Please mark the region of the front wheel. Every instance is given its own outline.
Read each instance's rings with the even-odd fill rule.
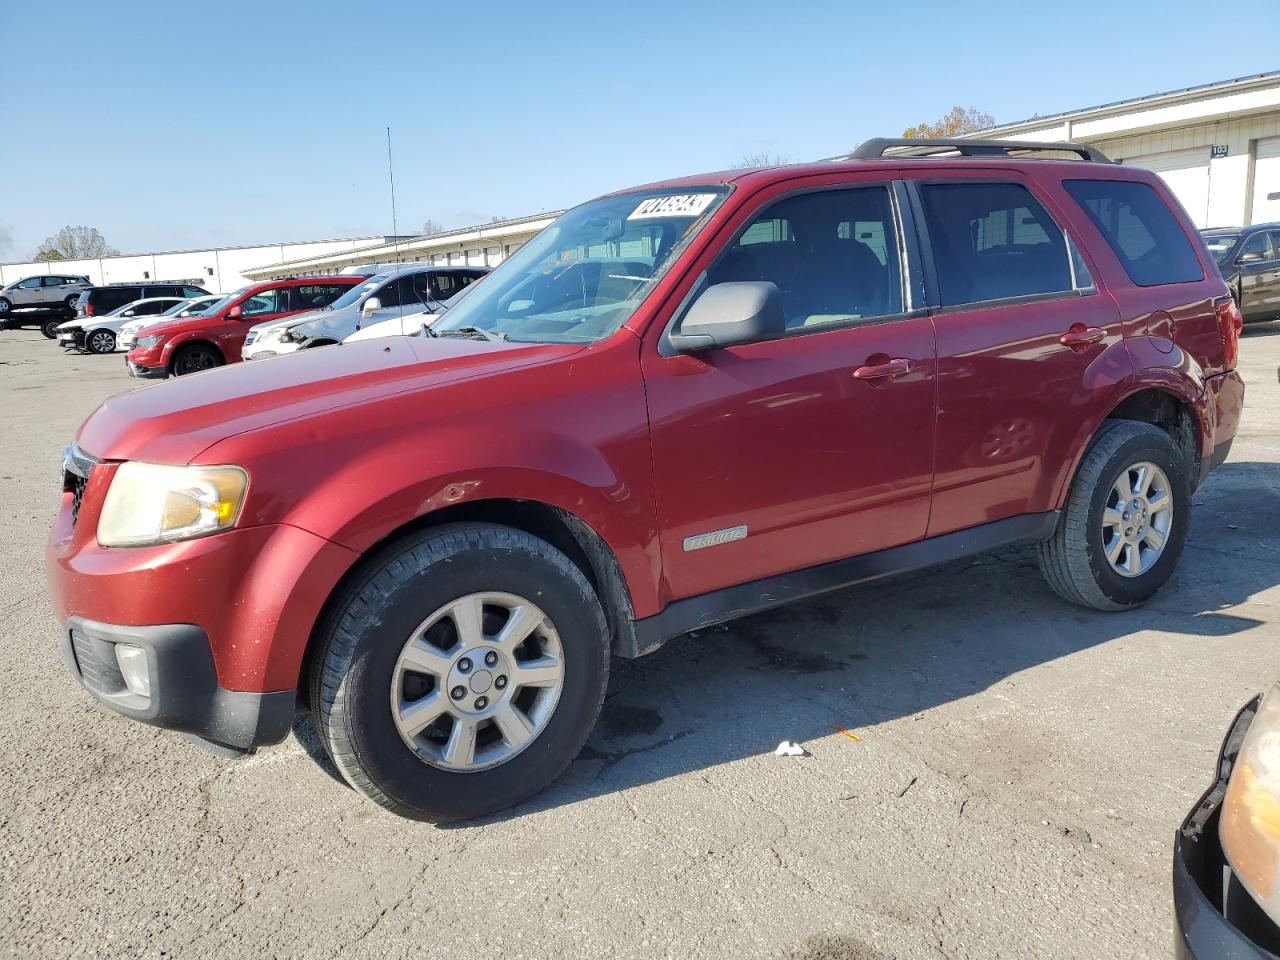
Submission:
[[[109,330],[96,330],[89,333],[86,343],[89,351],[95,354],[104,354],[113,352],[116,347],[116,334]]]
[[[223,364],[223,360],[219,353],[212,347],[204,344],[190,344],[179,348],[172,363],[171,370],[174,376],[181,376],[214,368]]]
[[[1040,546],[1040,566],[1051,588],[1064,599],[1094,609],[1112,611],[1136,606],[1150,599],[1171,576],[1183,548],[1189,524],[1191,495],[1188,459],[1164,430],[1141,421],[1116,420],[1105,423],[1084,457],[1053,535]]]
[[[325,623],[311,678],[311,704],[319,736],[343,777],[363,796],[402,816],[430,821],[473,818],[516,804],[543,789],[565,770],[583,746],[597,719],[607,683],[609,663],[608,633],[600,603],[582,572],[561,551],[525,532],[490,524],[463,524],[433,529],[401,541],[378,555],[338,601]]]

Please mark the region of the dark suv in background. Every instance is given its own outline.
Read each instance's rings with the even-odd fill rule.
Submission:
[[[145,282],[141,283],[119,283],[92,287],[81,294],[76,306],[77,316],[88,317],[101,316],[133,301],[158,297],[174,297],[182,299],[209,295],[209,291],[201,287],[189,284],[169,282]]]
[[[1246,323],[1260,322],[1280,319],[1280,223],[1265,223],[1242,228],[1219,228],[1202,230],[1201,234],[1229,287]]]

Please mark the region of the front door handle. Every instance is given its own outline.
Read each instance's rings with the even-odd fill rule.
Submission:
[[[894,379],[908,374],[911,370],[910,362],[906,359],[896,358],[879,363],[860,366],[853,371],[853,377],[860,380],[874,380],[886,378]]]
[[[1105,331],[1099,327],[1092,327],[1079,323],[1072,325],[1066,333],[1059,337],[1059,344],[1070,347],[1082,347],[1098,342],[1106,336]]]

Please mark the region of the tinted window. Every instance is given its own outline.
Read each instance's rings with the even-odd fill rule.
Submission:
[[[378,299],[382,307],[393,307],[414,302],[411,296],[406,296],[406,291],[411,292],[412,286],[412,278],[403,276],[396,279],[391,280],[376,290],[373,296]]]
[[[806,193],[786,198],[765,209],[718,259],[707,275],[710,284],[738,281],[770,281],[780,289],[788,330],[900,313],[904,308],[892,205],[887,190],[878,187]]]
[[[459,272],[439,272],[431,275],[429,284],[421,292],[424,297],[431,297],[437,300],[446,300],[455,295],[479,277],[475,274]]]
[[[183,286],[180,291],[180,294],[185,298],[193,298],[207,295],[207,291],[201,288],[192,286]]]
[[[1134,283],[1143,286],[1203,280],[1203,273],[1191,243],[1178,221],[1158,193],[1148,184],[1129,181],[1076,180],[1064,182],[1064,187],[1083,208],[1100,231]]]
[[[114,310],[141,297],[141,288],[134,286],[129,287],[119,287],[101,288],[91,292],[90,301],[94,307],[95,313],[100,314]]]
[[[1064,234],[1029,190],[1018,184],[966,183],[920,184],[921,198],[929,233],[942,306],[950,306],[1072,290],[1071,270]]]
[[[153,300],[139,304],[133,311],[135,315],[155,315],[163,312],[172,305],[171,301],[163,300]]]
[[[344,285],[324,284],[309,284],[289,288],[291,306],[281,309],[304,310],[312,310],[330,305],[348,288]],[[284,293],[284,289],[279,292]]]

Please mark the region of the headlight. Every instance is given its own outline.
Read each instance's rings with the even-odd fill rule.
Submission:
[[[139,337],[136,341],[136,345],[139,347],[148,348],[153,347],[160,343],[162,337],[158,335],[150,336]]]
[[[130,547],[191,539],[231,528],[236,524],[249,479],[243,469],[233,466],[170,466],[131,461],[121,464],[114,474],[98,521],[97,538],[99,545],[110,547]]]
[[[1266,912],[1274,917],[1280,908],[1280,682],[1271,688],[1261,703],[1242,744],[1229,781],[1220,821],[1220,839],[1228,861],[1241,881]]]

